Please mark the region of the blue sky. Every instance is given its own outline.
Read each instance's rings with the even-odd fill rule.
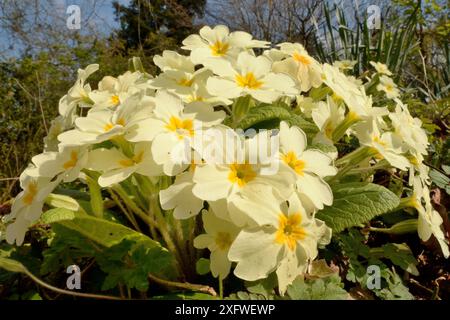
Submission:
[[[50,23],[50,27],[59,28],[65,28],[66,21],[69,16],[66,12],[67,8],[71,5],[79,5],[81,13],[81,29],[72,32],[94,32],[102,35],[106,35],[114,29],[118,28],[118,23],[115,19],[114,10],[112,6],[112,1],[106,0],[43,0],[38,4],[45,6],[49,13],[49,18],[43,22]],[[11,35],[7,30],[0,28],[0,52],[2,57],[14,57],[20,50],[20,42]],[[30,35],[37,38],[45,36],[37,33],[33,33],[33,29],[31,26]],[[34,18],[32,5],[28,13],[33,19],[29,19],[31,22]],[[117,0],[122,4],[128,4],[130,0]],[[25,15],[28,14],[25,10]],[[89,27],[86,28],[86,23]]]

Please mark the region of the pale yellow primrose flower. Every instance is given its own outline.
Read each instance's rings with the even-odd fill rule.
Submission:
[[[206,82],[206,79],[210,77],[212,73],[208,68],[202,68],[195,71],[189,72],[184,71],[180,70],[167,70],[149,82],[151,87],[158,89],[166,89],[171,92],[178,94],[186,94],[190,92],[192,87],[195,83]]]
[[[436,238],[441,248],[443,254],[446,259],[450,256],[449,245],[444,233],[443,220],[440,214],[433,207],[430,200],[429,190],[425,183],[423,183],[419,177],[414,177],[414,194],[415,200],[414,205],[418,212],[418,233],[421,240],[428,241],[432,235]]]
[[[384,91],[386,95],[387,98],[392,99],[397,98],[400,94],[400,92],[393,80],[387,76],[382,75],[380,78],[380,82],[376,87],[378,91]]]
[[[322,67],[322,80],[327,86],[333,90],[333,97],[337,100],[342,100],[347,106],[353,118],[361,120],[362,119],[367,119],[373,117],[378,117],[387,114],[388,112],[387,108],[382,107],[373,108],[371,97],[366,95],[364,87],[357,85],[352,79],[343,74],[338,68],[325,63]]]
[[[320,86],[322,82],[321,75],[322,71],[319,63],[312,57],[308,53],[303,46],[297,43],[284,43],[277,45],[280,47],[280,51],[289,57],[281,61],[274,62],[272,69],[274,72],[285,73],[290,75],[297,80],[297,85],[302,92],[309,91],[312,87],[316,88]]]
[[[6,232],[6,239],[8,243],[13,244],[22,245],[26,232],[31,225],[38,220],[41,214],[45,199],[61,181],[60,177],[52,181],[50,178],[40,177],[33,177],[28,174],[28,170],[33,168],[31,166],[20,175],[20,183],[22,190],[16,197],[11,208],[11,213],[3,218],[5,222],[12,222],[7,225]]]
[[[238,31],[230,33],[228,27],[221,25],[217,25],[212,29],[208,26],[201,28],[198,35],[189,35],[183,42],[182,50],[183,49],[191,51],[191,60],[196,64],[203,64],[205,59],[209,58],[231,60],[235,60],[239,53],[254,48],[266,48],[269,44],[269,42],[256,40],[252,39],[252,36],[246,32]]]
[[[72,127],[74,119],[70,118],[66,118],[60,115],[59,115],[51,121],[51,124],[47,135],[44,139],[44,151],[48,152],[51,151],[58,151],[59,141],[57,137],[63,132]]]
[[[341,60],[339,61],[335,61],[333,64],[333,65],[341,70],[349,70],[353,69],[357,62],[356,60]]]
[[[89,97],[89,93],[91,92],[91,88],[89,84],[85,84],[88,77],[99,69],[99,64],[92,64],[83,69],[78,69],[78,77],[73,87],[69,89],[68,94],[64,96],[61,100],[63,101],[59,106],[59,113],[64,117],[69,117],[75,110],[77,106],[84,107],[91,107],[92,104]]]
[[[343,107],[332,98],[329,95],[326,102],[320,101],[317,105],[318,107],[312,110],[312,118],[314,122],[321,131],[314,137],[313,142],[334,145],[332,137],[334,131],[340,123],[344,120],[345,116],[345,108]]]
[[[86,167],[92,170],[98,171],[102,173],[98,180],[98,184],[102,187],[107,187],[120,182],[126,179],[134,173],[137,173],[149,177],[162,175],[162,167],[156,164],[151,154],[151,142],[142,142],[135,144],[132,156],[125,156],[122,152],[115,148],[110,149],[100,148],[90,151],[88,161]]]
[[[356,136],[358,137],[360,144],[370,147],[376,153],[375,157],[378,159],[386,159],[392,166],[401,170],[406,170],[409,166],[409,162],[407,158],[402,155],[401,142],[392,132],[381,132],[375,120],[358,123],[355,127]]]
[[[183,71],[187,73],[194,73],[195,69],[195,64],[191,61],[190,57],[185,56],[178,53],[174,51],[168,50],[164,50],[162,55],[155,55],[153,59],[154,63],[164,72],[168,70],[174,70]]]
[[[404,152],[410,151],[413,154],[427,155],[427,149],[429,144],[425,130],[422,127],[422,121],[418,118],[411,116],[407,107],[400,100],[396,99],[397,104],[394,112],[389,113],[389,117],[391,120],[395,135],[402,141],[402,148]]]
[[[287,123],[282,121],[280,125],[280,130],[279,134],[280,140],[280,162],[295,174],[296,178],[296,191],[303,196],[307,197],[310,202],[318,209],[323,209],[324,205],[331,205],[333,201],[333,194],[330,187],[323,179],[325,177],[335,175],[338,171],[332,164],[332,159],[324,153],[318,150],[310,149],[306,150],[307,142],[306,134],[299,128],[295,126],[289,127]]]
[[[80,171],[86,167],[88,157],[87,154],[87,147],[83,146],[80,147],[60,146],[59,152],[45,152],[33,157],[32,161],[35,167],[28,170],[29,175],[37,178],[40,177],[52,178],[60,174],[62,179],[65,182],[70,182],[75,180],[79,177]]]
[[[98,90],[94,90],[89,93],[89,97],[93,102],[92,108],[115,108],[128,98],[133,95],[149,89],[148,81],[143,78],[143,74],[140,72],[132,72],[128,71],[117,78],[109,76],[104,77],[98,84]]]
[[[245,190],[253,190],[259,187],[260,184],[268,185],[279,193],[287,197],[293,192],[293,187],[295,180],[295,175],[290,169],[285,166],[278,165],[273,168],[273,172],[267,171],[267,166],[261,163],[257,160],[250,162],[251,157],[250,154],[251,150],[257,150],[258,143],[264,133],[261,133],[252,138],[245,140],[236,135],[234,143],[225,145],[224,141],[216,142],[224,144],[218,147],[219,150],[224,150],[227,154],[226,161],[222,162],[210,162],[208,157],[204,156],[206,163],[197,166],[193,178],[195,184],[192,190],[194,194],[199,198],[208,201],[215,201],[226,198],[231,221],[240,226],[247,223],[246,218],[236,212],[233,208],[233,204],[240,201],[239,193]],[[280,162],[275,156],[273,162]],[[244,155],[240,158],[238,155]]]
[[[212,77],[207,80],[207,90],[213,95],[225,98],[230,99],[249,94],[254,98],[259,101],[267,103],[271,103],[283,95],[295,95],[298,91],[294,88],[295,83],[291,77],[285,74],[279,74],[271,72],[272,62],[267,58],[263,56],[254,57],[246,52],[241,52],[238,57],[235,65],[225,60],[217,60],[209,59],[204,62],[205,66],[211,69],[219,77]]]
[[[223,279],[227,277],[230,271],[231,263],[227,256],[231,245],[239,232],[239,229],[233,224],[216,216],[212,210],[209,211],[203,210],[202,216],[204,229],[206,233],[201,234],[194,239],[194,247],[200,249],[207,248],[211,252],[210,257],[210,266],[211,272],[214,277]]]
[[[165,210],[169,210],[174,209],[173,214],[176,219],[188,219],[198,214],[203,207],[204,201],[194,195],[192,190],[194,185],[193,178],[196,166],[194,162],[190,167],[188,171],[182,173],[177,176],[173,184],[159,193],[161,206]]]
[[[123,136],[126,140],[134,142],[141,141],[136,131],[139,126],[139,122],[147,118],[152,112],[154,105],[151,97],[142,97],[138,94],[129,97],[114,110],[108,109],[91,109],[86,117],[80,117],[75,120],[75,129],[61,133],[58,137],[62,145],[74,146],[92,144],[98,143],[112,139],[119,136]]]
[[[246,191],[241,195],[242,199],[236,206],[246,215],[254,221],[256,225],[242,229],[230,249],[228,258],[238,263],[233,273],[239,278],[250,281],[266,278],[271,272],[276,271],[278,278],[280,294],[284,293],[288,285],[298,276],[307,270],[308,262],[316,258],[318,253],[317,246],[329,243],[331,236],[331,230],[321,221],[307,214],[300,201],[294,193],[288,200],[289,205],[281,198],[276,197],[268,187],[262,187],[258,190]]]
[[[154,115],[145,119],[138,124],[134,138],[146,141],[153,141],[152,148],[152,154],[156,163],[163,165],[165,174],[173,176],[183,171],[191,162],[187,163],[184,156],[191,152],[191,141],[196,136],[197,132],[211,126],[221,123],[225,117],[225,113],[222,111],[215,112],[211,106],[194,104],[185,107],[180,98],[163,90],[156,92]]]
[[[392,73],[385,64],[378,62],[370,61],[370,64],[374,67],[377,72],[378,73],[383,74],[389,76],[393,75],[392,74]]]

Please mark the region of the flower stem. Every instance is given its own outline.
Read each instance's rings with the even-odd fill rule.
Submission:
[[[336,142],[340,140],[345,134],[348,129],[354,124],[360,120],[359,116],[355,113],[351,111],[349,111],[344,120],[336,127],[332,134],[332,138],[333,142]]]
[[[113,186],[112,188],[119,196],[130,209],[146,223],[146,224],[154,226],[155,228],[159,228],[158,227],[157,223],[146,214],[142,209],[138,207],[121,186],[117,184],[117,185]]]
[[[222,301],[223,299],[223,281],[222,276],[219,275],[219,297]]]
[[[111,197],[118,207],[119,207],[126,217],[137,231],[141,232],[141,231],[138,224],[134,217],[125,207],[121,202],[119,198],[112,189],[108,189],[109,194],[110,192]]]
[[[122,300],[121,298],[113,296],[102,295],[86,293],[77,292],[61,289],[53,286],[45,282],[36,276],[27,269],[25,268],[24,267],[23,272],[35,282],[39,285],[50,290],[61,294],[75,296],[79,297],[95,299],[112,300]]]
[[[101,218],[103,217],[103,199],[101,193],[101,189],[97,181],[98,177],[94,177],[94,174],[89,172],[85,171],[86,177],[86,181],[89,189],[90,197],[90,201],[91,207],[93,212],[96,217]]]
[[[377,232],[388,234],[393,234],[398,235],[416,232],[417,230],[417,226],[418,222],[417,219],[409,219],[400,222],[394,225],[389,228],[382,228],[370,227],[368,231]]]
[[[171,281],[159,278],[152,274],[148,274],[148,277],[153,281],[161,285],[168,287],[172,287],[191,290],[193,291],[197,291],[207,293],[213,296],[217,296],[217,294],[213,288],[206,285],[193,284],[186,282],[179,282]]]

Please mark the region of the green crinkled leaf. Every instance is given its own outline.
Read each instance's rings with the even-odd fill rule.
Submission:
[[[238,127],[243,129],[247,129],[253,127],[258,124],[265,122],[274,120],[274,122],[280,122],[278,121],[289,119],[292,115],[287,109],[270,105],[261,105],[263,106],[258,106],[250,109],[245,117],[239,122]]]
[[[96,256],[97,250],[89,239],[82,237],[75,231],[58,224],[53,224],[52,229],[55,234],[54,238],[52,240],[49,248],[43,251],[43,256],[44,258],[40,267],[40,274],[43,275],[53,272],[57,272],[61,269],[73,264],[77,264],[80,259]]]
[[[288,125],[292,126],[294,125],[300,128],[305,132],[307,136],[312,136],[318,133],[319,130],[315,124],[311,122],[306,120],[302,117],[300,115],[292,114],[291,115],[288,119],[284,119],[288,124]]]
[[[450,193],[450,178],[445,175],[437,170],[433,169],[431,169],[429,173],[429,175],[434,184],[435,184],[440,188],[444,189],[449,195]]]
[[[370,183],[347,183],[333,186],[334,201],[331,207],[326,207],[317,213],[317,218],[323,220],[328,226],[332,228],[334,233],[338,233],[347,228],[360,225],[369,221],[377,216],[388,212],[396,208],[399,203],[399,199],[394,193],[382,186]]]
[[[41,218],[43,223],[50,224],[57,223],[69,229],[76,231],[84,236],[101,245],[106,247],[110,247],[119,243],[126,238],[136,238],[138,239],[152,241],[152,240],[144,235],[137,232],[120,224],[103,219],[94,217],[89,215],[75,212],[62,208],[55,208],[44,213]]]
[[[321,151],[325,153],[331,153],[338,152],[337,148],[333,145],[331,145],[320,143],[314,143],[307,149],[316,149]]]
[[[49,249],[44,252],[44,261],[41,272],[45,273],[54,270],[72,260],[94,256],[101,270],[107,274],[101,290],[111,289],[121,283],[133,288],[144,291],[148,289],[148,274],[150,273],[168,278],[174,278],[173,258],[169,251],[153,240],[144,235],[117,223],[87,215],[73,212],[69,210],[59,208],[48,211],[41,217],[44,223],[52,224],[52,228],[56,235]]]
[[[441,166],[444,171],[447,175],[450,175],[450,166],[448,165],[443,165]]]
[[[318,129],[315,124],[306,120],[299,115],[292,113],[287,105],[280,102],[280,103],[272,105],[263,104],[252,108],[248,111],[247,115],[241,119],[237,125],[238,128],[246,129],[250,128],[259,129],[271,129],[278,128],[280,121],[286,121],[291,126],[295,125],[300,128],[310,137],[317,133]]]
[[[302,278],[296,279],[287,289],[287,293],[289,297],[293,300],[345,300],[349,298],[349,294],[343,289],[343,285],[339,276],[336,274],[327,278],[313,279],[315,280],[310,279],[306,280]]]

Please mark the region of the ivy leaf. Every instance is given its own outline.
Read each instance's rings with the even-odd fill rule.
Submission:
[[[406,244],[401,244],[389,243],[381,246],[382,252],[382,256],[386,258],[391,260],[394,264],[400,267],[404,270],[418,277],[419,272],[416,266],[418,263],[416,259],[413,255],[410,249]]]
[[[328,226],[332,228],[334,233],[338,233],[347,228],[360,225],[369,221],[377,216],[388,212],[396,208],[399,203],[399,199],[394,193],[382,186],[370,183],[349,183],[332,186],[334,198],[333,206],[327,207],[317,213],[317,218],[323,220]]]
[[[371,290],[379,297],[386,300],[414,300],[414,296],[410,293],[408,287],[405,286],[402,280],[398,274],[394,271],[392,271],[386,268],[383,273],[384,274],[383,278],[387,281],[387,286],[379,290]]]
[[[230,294],[229,296],[224,299],[226,300],[269,300],[262,295],[251,293],[243,291],[238,291],[238,292]]]
[[[360,232],[355,229],[350,229],[348,234],[343,234],[339,235],[339,242],[343,252],[349,259],[349,264],[346,279],[352,282],[363,283],[365,278],[367,277],[367,270],[366,266],[359,261],[359,257],[365,258],[363,260],[368,260],[370,256],[370,248],[363,243],[364,239]]]
[[[262,295],[265,299],[270,299],[274,294],[274,289],[277,285],[278,283],[276,275],[276,273],[271,273],[267,278],[255,281],[250,282],[246,282],[246,286],[248,291],[252,294]]]
[[[325,278],[313,279],[306,280],[302,278],[296,279],[287,289],[287,293],[289,297],[293,300],[345,300],[349,298],[349,294],[343,289],[343,285],[340,278],[337,274],[333,274],[335,275]]]

